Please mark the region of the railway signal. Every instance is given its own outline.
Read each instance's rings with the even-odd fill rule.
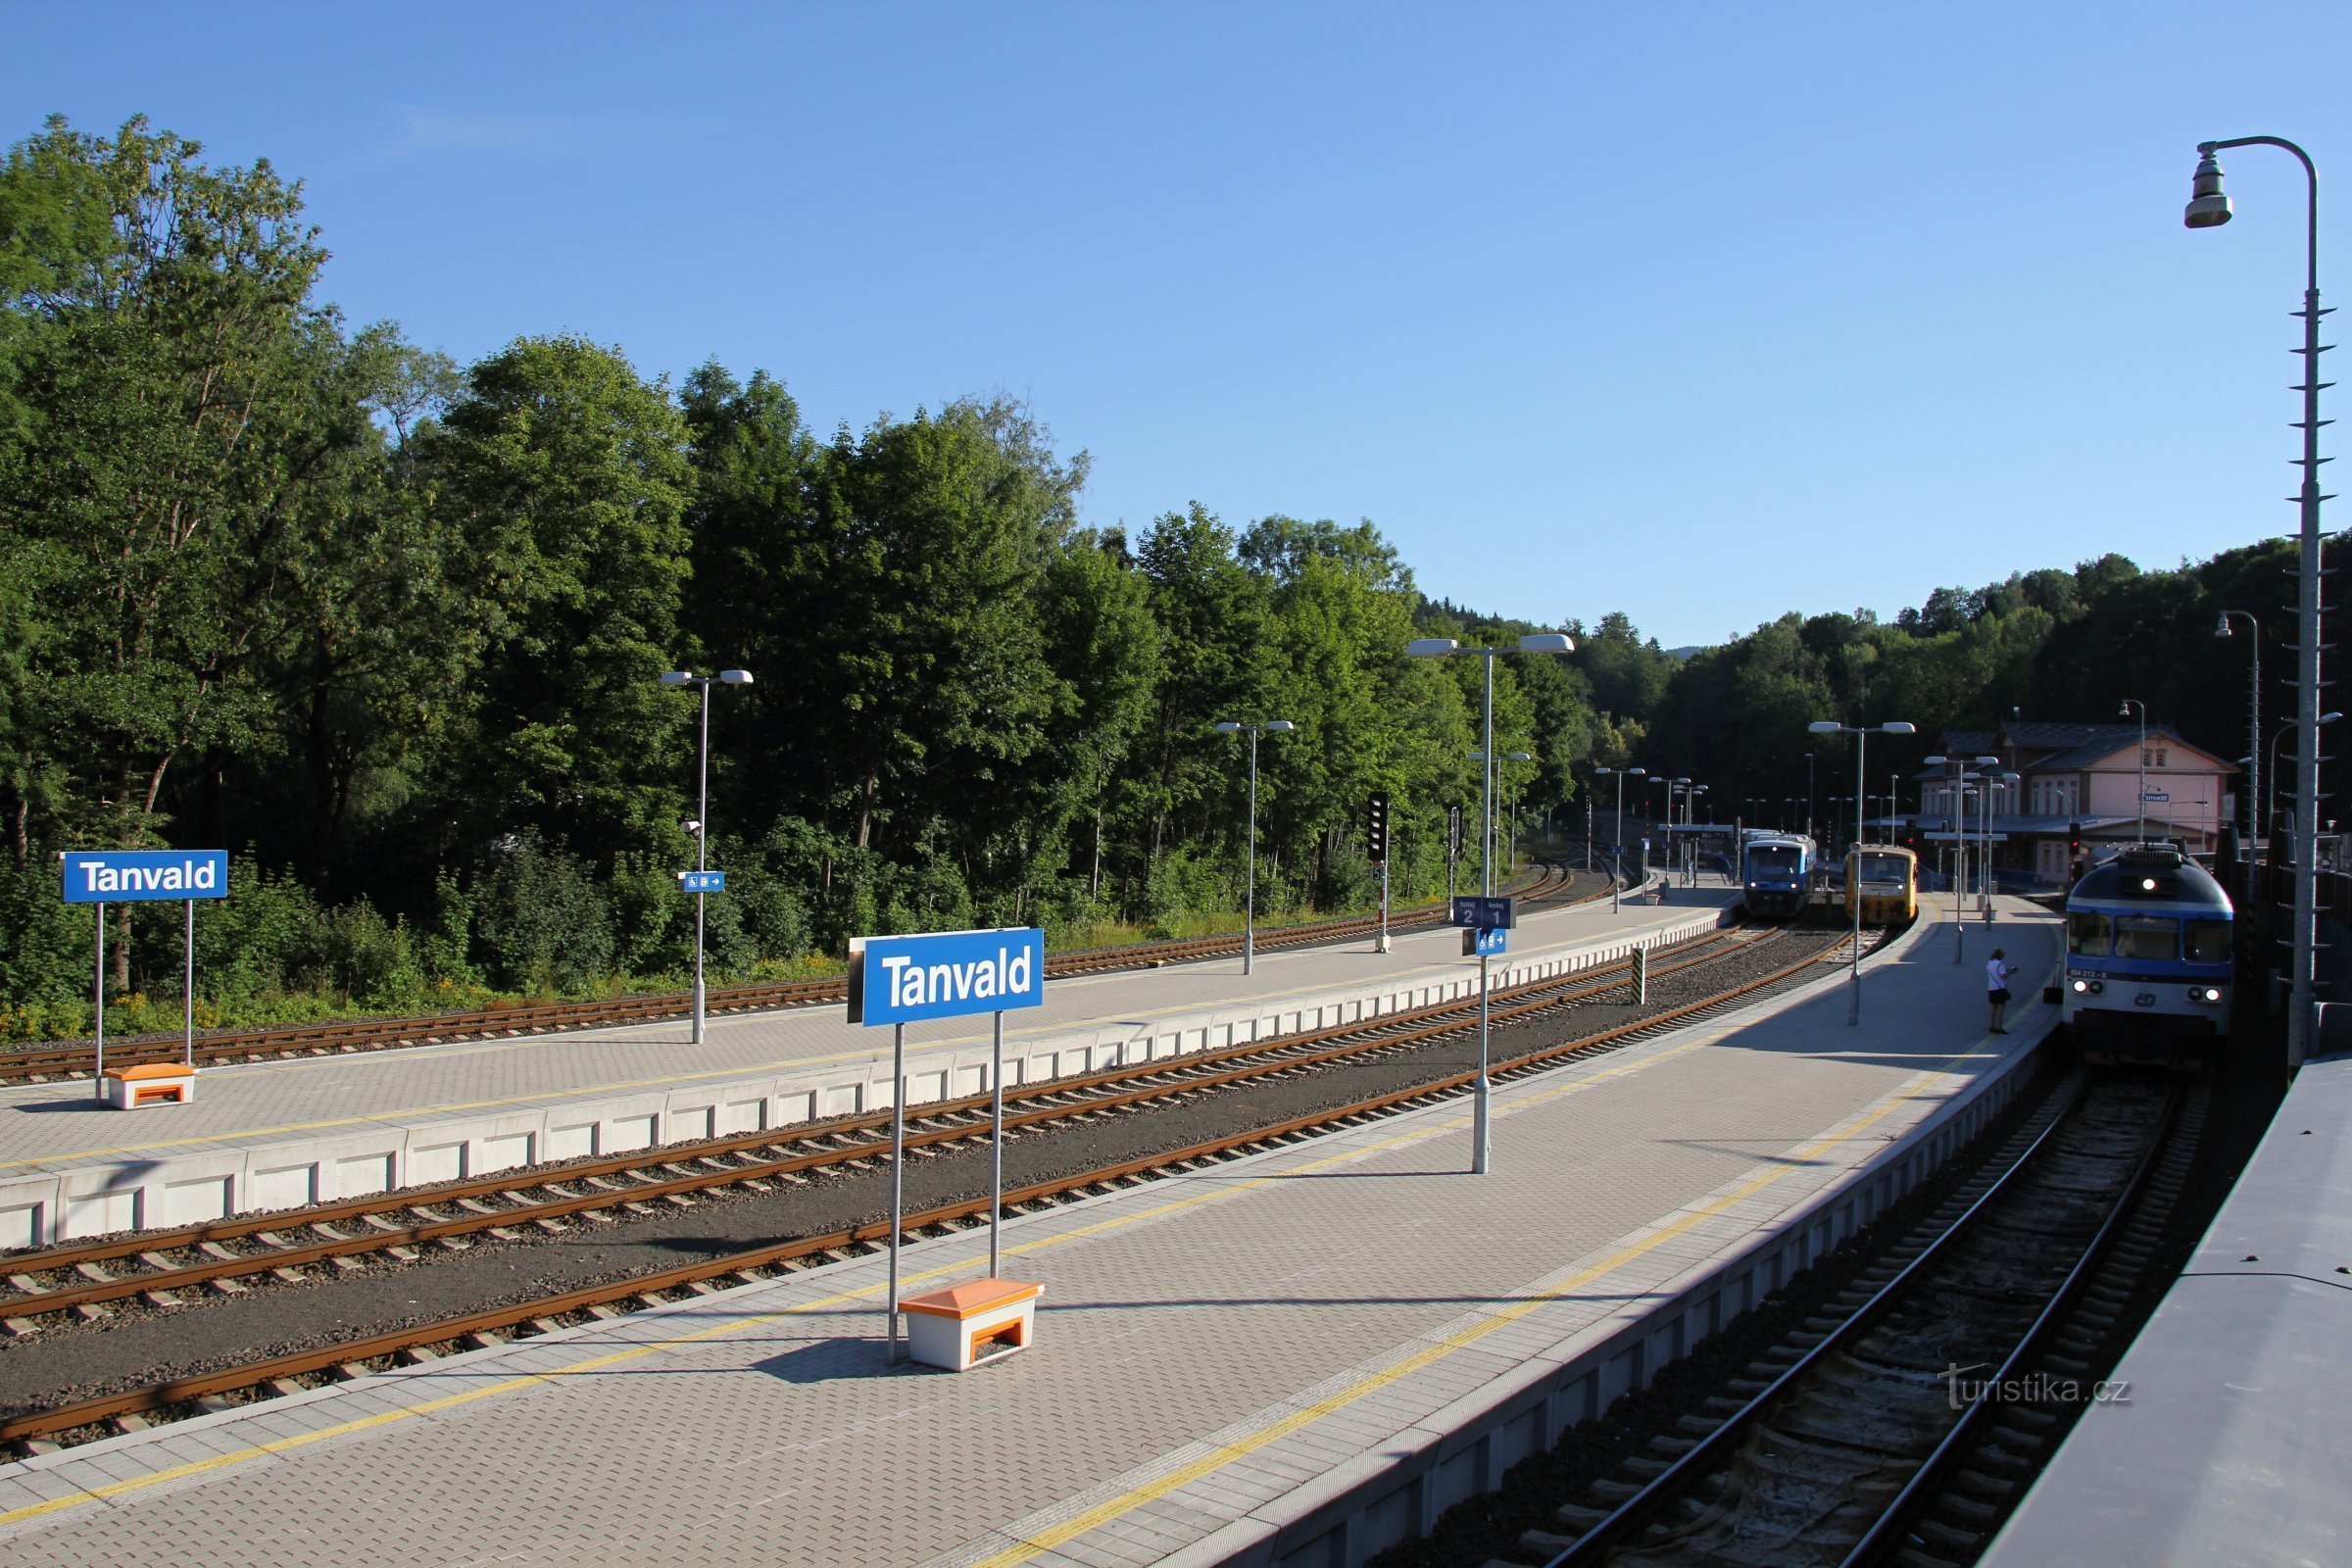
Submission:
[[[1385,865],[1389,857],[1389,818],[1390,797],[1386,791],[1377,791],[1370,794],[1367,804],[1366,820],[1367,857],[1374,865]]]

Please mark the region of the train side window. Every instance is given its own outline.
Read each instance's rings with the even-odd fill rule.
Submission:
[[[2069,953],[2082,956],[2107,956],[2110,951],[2111,919],[2103,911],[2078,910],[2070,913],[2068,923]]]
[[[2177,961],[2180,957],[2180,922],[2170,917],[2120,915],[2115,917],[2116,957]]]
[[[2215,963],[2228,961],[2230,956],[2230,926],[2227,921],[2191,919],[2185,922],[2183,932],[2186,956],[2189,961]]]

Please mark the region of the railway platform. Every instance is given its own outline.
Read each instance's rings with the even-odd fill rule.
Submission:
[[[2311,1060],[2301,1069],[2258,1149],[2188,1263],[1982,1560],[1991,1568],[2019,1568],[2055,1562],[2339,1564],[2352,1559],[2352,1502],[2343,1486],[2342,1459],[2352,1433],[2352,1375],[2337,1336],[2352,1332],[2352,1055]]]
[[[698,1046],[684,1020],[208,1067],[193,1102],[129,1111],[110,1109],[84,1081],[0,1087],[0,1248],[21,1248],[125,1230],[152,1229],[488,1174],[508,1168],[778,1127],[890,1104],[890,1031],[853,1026],[837,1004],[711,1017]],[[1390,955],[1373,953],[1371,941],[1260,953],[1249,977],[1235,957],[1054,980],[1043,1006],[1006,1016],[1007,1083],[1031,1082],[1346,1022],[1475,995],[1478,962],[1461,956],[1457,930],[1398,932]],[[1526,909],[1508,956],[1493,964],[1497,988],[1619,957],[1632,946],[1669,943],[1716,925],[1736,895],[1725,888],[1675,889],[1664,900]],[[906,1091],[909,1104],[985,1092],[992,1054],[986,1019],[909,1026]]]
[[[1492,1175],[1467,1175],[1469,1105],[1459,1099],[1009,1222],[1004,1273],[1046,1287],[1029,1349],[963,1374],[883,1363],[882,1258],[852,1260],[599,1323],[0,1466],[0,1553],[14,1563],[733,1563],[983,1568],[1041,1565],[1361,1563],[1632,1388],[1880,1212],[1983,1124],[2022,1075],[2008,1072],[2056,1013],[2037,1000],[2013,1008],[2011,1036],[1987,1036],[1979,966],[1950,962],[1951,927],[1927,922],[1864,965],[1861,1027],[1848,1027],[1843,966],[1781,997],[1497,1088]],[[904,1256],[909,1295],[984,1274],[987,1243],[972,1232],[911,1245]],[[2040,981],[2059,956],[2056,921],[2005,899],[1999,935],[2026,981]]]

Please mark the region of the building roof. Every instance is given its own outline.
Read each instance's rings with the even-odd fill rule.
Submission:
[[[1997,731],[1944,731],[1944,754],[1971,757],[1995,753],[2010,746],[2027,753],[2048,748],[2047,754],[2021,760],[2017,769],[2024,774],[2082,770],[2125,748],[2137,748],[2143,731],[2137,723],[2079,723],[2035,722],[2014,724]],[[2234,765],[2181,735],[2173,725],[2150,725],[2144,732],[2149,741],[2161,740],[2189,749],[2227,774],[2239,771]],[[1949,776],[1946,768],[1924,768],[1912,776],[1917,780],[1932,781]]]

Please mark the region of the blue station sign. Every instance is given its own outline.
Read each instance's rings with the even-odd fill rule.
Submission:
[[[1478,928],[1466,932],[1466,947],[1471,956],[1491,956],[1503,955],[1507,950],[1508,930],[1503,928]]]
[[[215,900],[227,897],[227,851],[122,851],[67,852],[63,858],[63,899],[68,904]]]
[[[850,1022],[875,1026],[1041,1006],[1043,1003],[1044,934],[1037,928],[999,929],[854,939],[850,951],[848,1018]]]
[[[1508,897],[1466,896],[1455,898],[1452,902],[1450,925],[1482,930],[1514,928],[1515,924],[1514,901]]]
[[[699,870],[678,872],[682,891],[691,894],[720,893],[725,891],[725,873],[721,870]]]

